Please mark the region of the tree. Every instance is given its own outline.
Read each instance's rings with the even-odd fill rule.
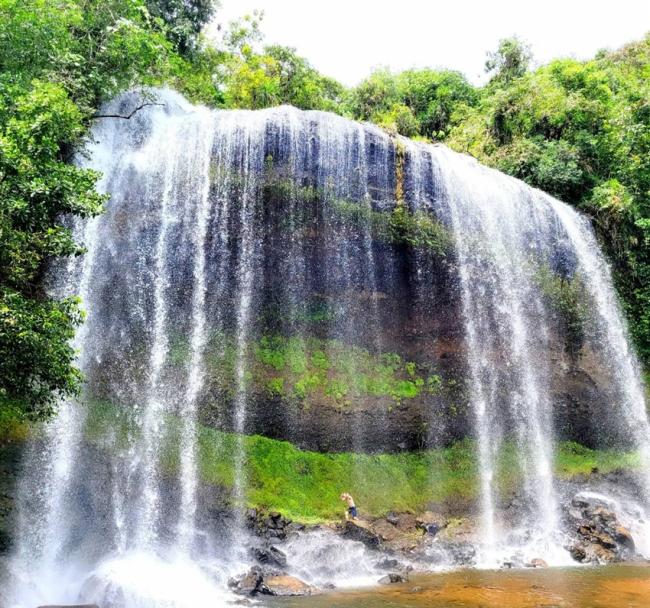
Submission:
[[[282,104],[290,104],[302,109],[313,109],[335,111],[340,111],[340,102],[344,89],[338,82],[322,75],[310,65],[308,61],[296,53],[295,49],[278,45],[273,45],[260,48],[263,38],[260,31],[261,13],[255,13],[231,24],[224,37],[228,55],[224,63],[226,69],[222,75],[224,103],[227,107],[249,108],[256,109]]]
[[[492,75],[492,80],[506,83],[525,74],[529,68],[532,58],[532,54],[529,45],[515,37],[500,40],[497,50],[489,53],[485,65],[485,69],[487,73]]]
[[[297,55],[295,49],[278,45],[264,47],[264,54],[275,61],[275,75],[279,81],[279,96],[282,103],[287,103],[299,108],[308,110],[312,109],[338,111],[344,89],[342,85],[333,79],[324,76],[312,67],[306,59]]]
[[[8,86],[0,88],[0,408],[8,404],[34,419],[49,415],[58,395],[76,392],[81,377],[72,364],[75,355],[69,342],[82,315],[75,299],[55,300],[48,298],[41,289],[41,275],[47,260],[56,256],[76,255],[80,252],[69,231],[60,224],[61,214],[88,216],[99,212],[104,198],[95,191],[97,173],[68,164],[63,151],[78,142],[84,131],[82,114],[59,85],[35,81],[28,92]]]
[[[474,105],[478,99],[478,94],[475,88],[458,72],[450,70],[438,70],[425,69],[405,71],[397,76],[397,85],[400,98],[402,103],[410,108],[419,123],[419,133],[431,139],[444,139],[452,124],[454,115],[465,107]]]
[[[202,29],[210,20],[216,12],[218,4],[215,0],[147,0],[146,4],[151,16],[162,18],[167,26],[167,35],[174,44],[177,50],[184,54],[197,51],[198,36]]]
[[[400,97],[395,77],[386,69],[378,69],[349,93],[346,105],[348,110],[354,118],[361,120],[372,121],[379,115],[386,113],[396,104],[400,102]]]

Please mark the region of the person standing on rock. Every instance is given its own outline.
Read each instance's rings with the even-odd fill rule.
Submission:
[[[340,499],[346,503],[348,507],[345,513],[345,520],[351,520],[349,519],[356,520],[357,518],[357,509],[353,497],[349,493],[345,492],[340,495]]]

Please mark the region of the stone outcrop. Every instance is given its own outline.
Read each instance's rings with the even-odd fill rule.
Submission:
[[[230,588],[237,594],[249,596],[260,595],[268,595],[284,597],[289,596],[298,596],[313,595],[319,593],[318,589],[293,576],[283,573],[266,573],[259,567],[253,567],[245,574],[240,578],[230,579],[229,584]]]
[[[408,573],[390,573],[377,581],[381,584],[391,584],[409,582],[409,577]]]
[[[320,592],[317,588],[307,584],[299,579],[295,577],[287,575],[278,575],[274,576],[265,577],[262,582],[259,589],[259,593],[268,595],[284,597],[289,596],[300,596],[313,595]]]
[[[374,530],[372,525],[365,521],[360,519],[352,521],[346,521],[342,528],[341,536],[346,539],[360,542],[370,549],[379,549],[382,545],[382,540],[379,534]]]
[[[630,531],[622,525],[612,507],[608,502],[598,497],[584,493],[579,493],[572,499],[567,518],[574,540],[567,547],[573,558],[580,563],[603,564],[633,559],[636,555],[634,540]]]

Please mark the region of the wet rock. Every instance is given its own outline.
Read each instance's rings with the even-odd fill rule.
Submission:
[[[257,593],[263,581],[263,575],[261,569],[258,567],[254,567],[239,579],[235,578],[230,579],[228,583],[230,588],[236,593],[244,595],[253,595]]]
[[[631,552],[635,552],[635,544],[632,536],[630,531],[626,528],[621,525],[616,525],[613,529],[614,534],[614,538],[620,545],[626,549]]]
[[[398,526],[400,522],[400,518],[395,514],[394,513],[390,513],[385,518],[387,522],[395,526]]]
[[[544,568],[548,567],[548,563],[544,560],[540,558],[535,558],[530,561],[531,562],[525,563],[526,567],[533,568]]]
[[[381,578],[378,582],[381,584],[389,584],[404,583],[409,581],[409,576],[407,572],[402,573],[392,572]]]
[[[566,515],[569,524],[569,528],[573,530],[574,539],[567,548],[574,559],[581,563],[603,564],[631,559],[635,558],[635,543],[630,531],[621,524],[612,508],[614,504],[605,497],[588,493],[580,493],[573,497]]]
[[[282,597],[295,596],[307,596],[316,594],[319,592],[317,588],[310,585],[293,576],[285,575],[273,576],[265,577],[259,588],[259,593],[269,595]]]
[[[283,529],[285,525],[282,516],[279,512],[272,512],[268,514],[267,522],[267,526],[272,529]]]
[[[361,542],[370,549],[378,549],[381,545],[381,539],[375,532],[371,530],[370,526],[364,522],[359,520],[355,521],[346,521],[343,529],[342,536],[347,539]]]
[[[312,595],[318,593],[318,589],[294,577],[278,571],[264,571],[260,566],[255,566],[241,577],[230,579],[228,583],[230,588],[236,593],[241,595],[252,596],[260,594],[276,596],[289,596]]]
[[[272,545],[266,548],[255,547],[251,548],[251,553],[256,560],[262,564],[274,565],[283,568],[287,566],[287,559],[286,554],[275,546]]]
[[[288,532],[292,531],[292,521],[284,517],[278,512],[273,512],[267,513],[250,508],[247,512],[248,527],[258,536],[267,539],[277,539],[281,541],[285,540]]]
[[[461,542],[459,543],[449,543],[445,545],[447,551],[451,556],[453,564],[460,566],[468,566],[474,564],[476,557],[476,548],[471,542]]]
[[[440,530],[441,529],[439,525],[435,523],[430,523],[432,524],[424,524],[423,527],[425,533],[430,535],[431,536],[435,536]]]
[[[523,568],[527,565],[522,554],[520,553],[515,553],[510,556],[501,563],[501,569]]]
[[[21,457],[23,446],[19,443],[2,444],[0,441],[0,556],[9,554],[12,548],[14,532],[13,519],[15,505],[14,505],[18,472],[20,468]]]
[[[441,530],[447,526],[447,523],[440,523],[440,520],[433,513],[425,513],[415,521],[415,526],[416,528],[433,537],[435,537]]]

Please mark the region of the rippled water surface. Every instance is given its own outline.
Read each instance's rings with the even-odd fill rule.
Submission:
[[[518,608],[644,608],[650,607],[650,568],[646,565],[622,565],[605,567],[512,571],[491,571],[469,570],[417,577],[413,577],[409,583],[356,591],[334,592],[322,596],[269,600],[266,605],[275,608],[280,606],[295,608]]]

